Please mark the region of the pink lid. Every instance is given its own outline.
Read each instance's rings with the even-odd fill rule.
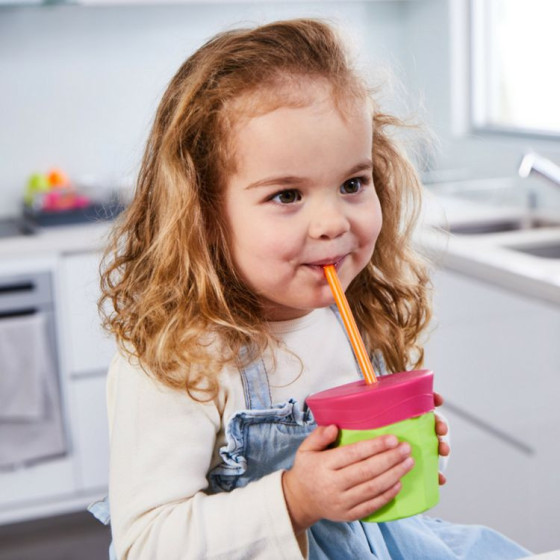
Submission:
[[[372,429],[391,424],[426,413],[434,409],[433,384],[433,372],[429,370],[414,370],[377,377],[377,384],[368,384],[363,380],[335,387],[309,396],[306,401],[319,425],[335,424],[341,429]]]

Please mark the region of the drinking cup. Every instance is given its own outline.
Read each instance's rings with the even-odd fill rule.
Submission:
[[[414,463],[413,468],[401,478],[402,487],[397,496],[382,508],[362,520],[370,522],[384,522],[411,516],[427,510],[436,505],[439,499],[438,460],[438,440],[435,430],[433,383],[433,372],[426,369],[401,372],[377,377],[377,383],[368,384],[363,380],[335,387],[309,396],[306,400],[318,425],[337,425],[339,429],[338,445],[345,445],[387,434],[393,434],[402,442],[409,442]]]

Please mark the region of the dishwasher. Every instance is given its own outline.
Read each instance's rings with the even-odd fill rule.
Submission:
[[[52,274],[48,271],[0,276],[0,472],[28,469],[34,465],[65,456],[68,452],[66,426],[57,351],[57,333],[54,306]]]

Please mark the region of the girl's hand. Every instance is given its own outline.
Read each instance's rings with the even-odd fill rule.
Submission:
[[[438,437],[439,442],[439,446],[438,451],[440,456],[447,457],[450,453],[450,447],[447,442],[442,439],[442,436],[446,436],[448,432],[448,427],[445,421],[440,417],[436,414],[435,430]],[[436,407],[442,405],[444,401],[443,397],[438,393],[434,393],[434,403]],[[439,484],[443,486],[446,482],[446,477],[441,473],[439,473]]]
[[[324,518],[334,521],[353,521],[364,517],[379,509],[393,499],[401,489],[400,479],[412,468],[414,462],[410,455],[410,446],[406,443],[399,443],[395,436],[389,435],[334,448],[327,448],[337,439],[338,431],[336,425],[317,427],[301,444],[296,454],[293,467],[283,474],[283,490],[295,533],[299,534],[319,520]]]

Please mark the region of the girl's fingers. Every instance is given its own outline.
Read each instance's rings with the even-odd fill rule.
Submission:
[[[450,453],[450,447],[447,442],[439,440],[438,450],[438,454],[443,457],[447,457]]]
[[[439,455],[445,457],[450,454],[450,447],[446,440],[444,436],[448,435],[448,428],[447,423],[442,420],[436,415],[435,431],[439,441],[438,451]]]
[[[397,447],[369,457],[361,461],[347,466],[343,471],[344,477],[344,489],[349,489],[373,480],[387,472],[405,461],[410,455],[410,444],[403,442]]]
[[[444,400],[442,396],[439,393],[435,392],[433,393],[434,399],[434,404],[437,408],[437,406],[441,406],[444,402]]]
[[[335,470],[339,470],[354,464],[357,464],[371,457],[395,448],[399,445],[398,439],[393,435],[388,435],[357,442],[352,444],[344,445],[328,451],[328,463],[329,467]]]
[[[346,496],[351,511],[364,505],[367,508],[371,507],[372,503],[379,500],[383,501],[387,494],[391,494],[397,484],[400,491],[400,479],[414,467],[414,460],[409,457],[377,477],[364,482],[347,491]],[[371,508],[365,515],[373,511]],[[388,502],[384,502],[383,505]]]
[[[350,512],[350,519],[361,519],[375,512],[387,504],[393,499],[395,498],[402,488],[401,482],[398,482],[383,493],[368,501],[361,503],[353,508]]]
[[[436,415],[435,420],[435,429],[436,433],[438,436],[442,436],[447,435],[448,431],[448,427],[446,422],[442,420],[439,416]]]
[[[335,441],[338,435],[338,429],[334,424],[329,426],[319,426],[308,436],[305,439],[301,444],[298,451],[305,452],[315,452],[322,451],[325,449]]]

